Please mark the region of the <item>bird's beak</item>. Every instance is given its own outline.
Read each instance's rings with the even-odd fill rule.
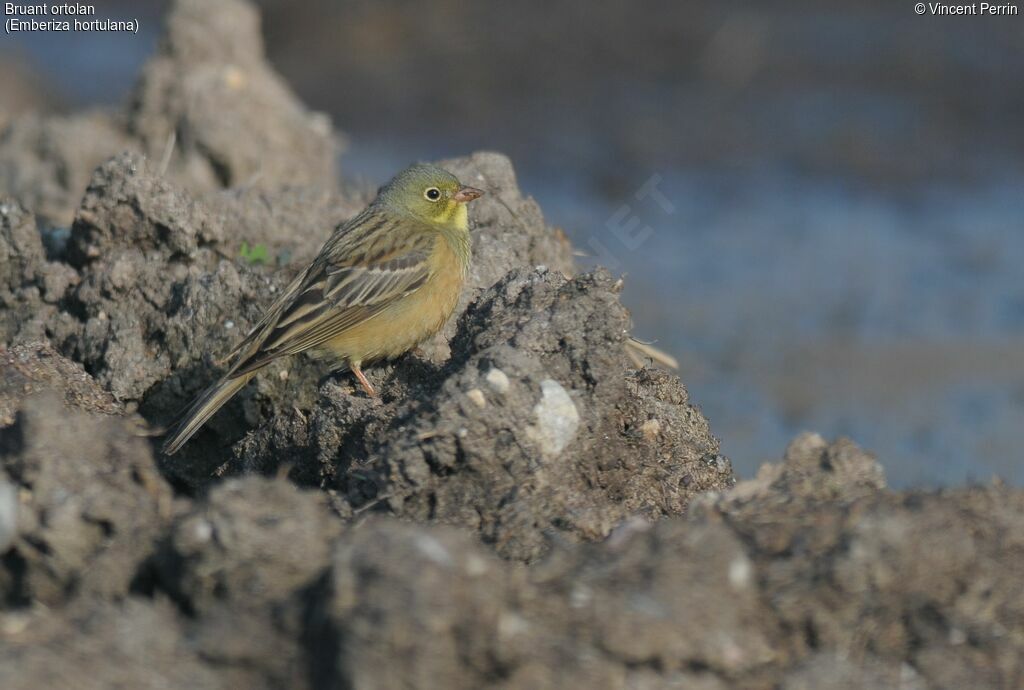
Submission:
[[[481,190],[473,187],[463,186],[459,191],[454,194],[452,198],[457,202],[462,203],[467,203],[480,197],[485,193]]]

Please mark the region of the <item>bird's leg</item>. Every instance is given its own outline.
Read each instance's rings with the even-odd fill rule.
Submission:
[[[374,388],[366,378],[361,369],[359,362],[350,362],[350,368],[369,397],[377,397],[377,394]]]

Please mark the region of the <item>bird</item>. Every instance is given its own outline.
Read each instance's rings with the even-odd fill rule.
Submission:
[[[376,198],[355,217],[337,225],[314,259],[287,287],[248,334],[223,360],[230,363],[222,377],[198,396],[173,422],[162,446],[163,454],[173,455],[240,389],[263,368],[278,358],[308,352],[329,362],[335,371],[351,371],[370,398],[377,395],[361,368],[375,361],[393,359],[410,350],[440,330],[452,314],[470,269],[471,251],[467,204],[485,194],[482,190],[462,184],[455,175],[435,165],[419,163],[402,171],[378,191]]]

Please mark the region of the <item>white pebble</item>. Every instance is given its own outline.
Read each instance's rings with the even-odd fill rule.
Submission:
[[[503,371],[497,368],[491,368],[486,375],[485,379],[491,388],[497,393],[504,394],[510,389],[510,383],[508,377]]]
[[[18,493],[15,486],[0,478],[0,553],[4,553],[13,541],[17,533],[17,513]]]
[[[734,559],[729,566],[728,579],[733,588],[740,589],[746,588],[751,579],[752,569],[750,561],[746,557],[741,555]]]
[[[448,566],[453,562],[449,552],[440,541],[429,535],[425,535],[418,538],[415,543],[418,550],[431,561],[441,566]]]
[[[554,379],[546,379],[541,382],[542,395],[541,399],[534,408],[537,423],[527,430],[528,435],[538,444],[545,455],[557,455],[574,439],[579,425],[579,415],[573,400],[562,386]]]
[[[213,526],[207,521],[203,519],[198,519],[191,525],[192,533],[192,537],[196,543],[206,543],[212,538],[213,532]]]

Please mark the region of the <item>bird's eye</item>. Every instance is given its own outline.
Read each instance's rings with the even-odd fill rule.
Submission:
[[[426,199],[433,202],[438,200],[441,196],[441,193],[439,189],[435,187],[432,187],[427,189],[424,193]]]

